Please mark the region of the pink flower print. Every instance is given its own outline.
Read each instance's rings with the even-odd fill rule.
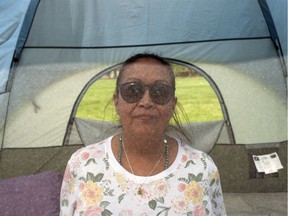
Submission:
[[[182,155],[181,162],[186,162],[187,160],[187,156],[186,155]]]
[[[80,183],[79,187],[80,191],[84,191],[83,190],[85,187],[85,183]]]
[[[119,214],[119,216],[132,216],[133,215],[133,211],[131,210],[122,210]]]
[[[89,158],[90,154],[87,152],[83,152],[81,155],[81,159],[83,160],[87,160]]]
[[[65,180],[63,181],[67,181],[66,182],[70,180],[71,176],[70,165],[68,164],[65,171],[63,179]]]
[[[192,159],[196,159],[200,156],[199,155],[197,152],[193,151],[190,156]]]
[[[79,158],[78,158],[72,162],[71,166],[74,168],[79,168],[81,163],[80,162]]]
[[[196,207],[193,213],[193,216],[206,216],[206,213],[204,207],[200,205],[196,206]]]
[[[185,190],[186,186],[186,184],[182,183],[181,182],[178,186],[178,190],[179,192],[183,192]]]
[[[135,188],[135,194],[142,199],[148,199],[152,196],[151,195],[148,190],[143,188],[144,187],[139,187]]]
[[[187,200],[180,196],[175,197],[172,201],[172,206],[175,213],[180,214],[184,213],[188,211],[189,202]]]
[[[65,184],[63,184],[63,193],[65,193],[65,197],[67,194],[70,194],[74,192],[74,184],[75,186],[74,178],[72,178],[72,174],[70,168],[70,167],[68,164],[63,177],[63,182],[65,182]]]
[[[88,207],[84,214],[84,216],[101,216],[101,214],[104,210],[104,209],[98,206],[91,206],[89,207]]]
[[[163,197],[166,196],[169,190],[170,186],[167,182],[168,181],[157,181],[155,184],[154,191],[155,195],[159,197]]]
[[[137,190],[137,194],[141,196],[142,197],[147,197],[148,193],[145,189],[141,188],[138,188]]]
[[[96,152],[92,155],[96,158],[99,158],[103,156],[105,154],[103,150],[99,150],[95,151]]]

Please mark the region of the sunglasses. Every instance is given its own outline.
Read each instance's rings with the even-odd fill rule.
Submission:
[[[165,84],[159,83],[148,85],[133,82],[129,82],[129,83],[120,84],[119,88],[122,98],[128,103],[133,103],[137,102],[143,97],[145,93],[145,89],[148,88],[149,90],[149,95],[152,101],[157,104],[162,105],[163,105],[169,102],[174,94],[174,88],[170,86]]]

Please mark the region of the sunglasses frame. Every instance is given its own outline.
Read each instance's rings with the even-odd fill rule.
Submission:
[[[149,91],[149,96],[151,100],[155,103],[159,105],[164,105],[168,103],[174,95],[175,88],[169,85],[162,83],[147,84],[143,84],[136,82],[126,82],[128,83],[123,83],[119,85],[119,91],[124,101],[125,101],[128,103],[135,103],[141,100],[143,97],[145,93],[145,90],[148,89]],[[159,98],[155,97],[153,93],[153,87],[158,86],[156,85],[166,87],[166,89],[169,89],[169,95],[167,94],[169,97],[166,98],[166,100],[159,101]],[[137,94],[134,98],[134,99],[125,95],[124,91],[124,87],[128,86],[141,86],[141,91],[137,97]]]

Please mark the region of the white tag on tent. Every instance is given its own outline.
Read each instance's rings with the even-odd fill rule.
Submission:
[[[278,170],[283,168],[283,167],[277,153],[275,151],[274,153],[263,155],[253,155],[253,159],[257,170],[259,172],[263,172],[266,174],[268,174],[278,172]]]

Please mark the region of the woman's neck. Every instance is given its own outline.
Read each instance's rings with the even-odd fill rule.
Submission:
[[[154,155],[154,154],[159,155],[159,152],[163,152],[164,148],[164,139],[165,139],[164,135],[158,135],[152,134],[154,135],[137,136],[129,134],[125,134],[124,131],[122,135],[122,139],[125,144],[126,149],[131,153],[129,154],[141,154],[141,155],[145,154]]]
[[[136,139],[136,137],[126,137],[122,134],[118,134],[112,138],[112,149],[114,156],[124,168],[134,174],[142,176],[154,175],[162,171],[171,165],[174,161],[176,157],[178,150],[178,146],[176,140],[170,137],[167,137],[167,145],[162,138],[158,138],[156,143],[156,139]]]

